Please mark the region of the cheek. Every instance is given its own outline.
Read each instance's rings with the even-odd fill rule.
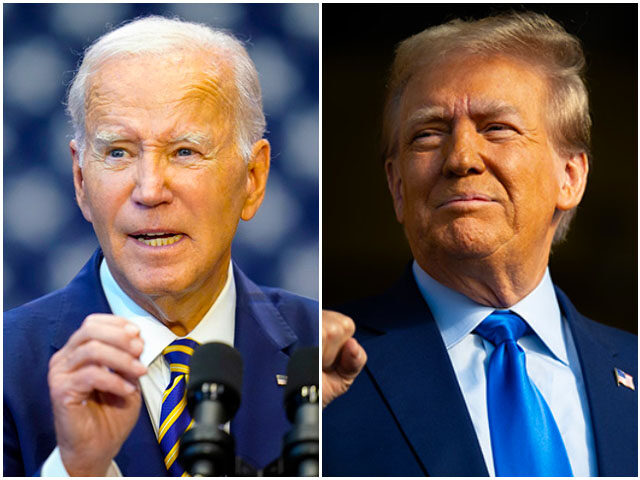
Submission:
[[[538,203],[541,204],[547,202],[555,202],[555,196],[559,189],[559,184],[557,168],[555,164],[554,159],[546,156],[540,158],[538,162],[533,163],[529,169],[521,174],[521,182],[524,186],[524,189],[529,198],[530,203],[534,204]]]
[[[224,218],[231,222],[236,222],[245,199],[244,191],[245,183],[240,171],[236,168],[226,168],[213,171],[206,171],[191,178],[189,185],[190,197],[195,208],[202,209],[207,212],[207,216],[215,216],[214,222]]]
[[[98,176],[90,176],[85,182],[85,189],[86,195],[92,215],[94,226],[96,222],[103,224],[107,222],[112,223],[116,215],[118,210],[126,200],[131,189],[127,185],[128,182],[120,175],[111,175],[109,176],[102,175]]]
[[[440,175],[440,170],[437,159],[432,155],[428,156],[424,155],[417,155],[406,163],[406,167],[403,172],[403,185],[406,208],[417,208],[422,209],[424,205],[428,202],[430,195],[436,184]]]
[[[540,220],[546,223],[552,216],[554,212],[559,190],[559,186],[556,166],[552,163],[553,159],[545,155],[536,156],[532,155],[526,161],[515,162],[503,170],[503,184],[509,196],[515,210],[514,214],[516,222],[522,224],[528,224],[535,223]]]

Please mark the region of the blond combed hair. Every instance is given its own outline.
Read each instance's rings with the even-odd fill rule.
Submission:
[[[587,90],[584,77],[585,59],[580,40],[567,32],[560,24],[543,14],[528,12],[512,12],[469,21],[455,19],[444,24],[429,28],[405,40],[398,45],[390,73],[384,110],[381,146],[383,159],[392,158],[398,153],[398,118],[400,102],[406,86],[415,73],[450,56],[463,55],[505,56],[523,61],[540,70],[546,78],[548,87],[547,104],[548,128],[554,148],[561,154],[577,154],[583,152],[589,156],[591,123]],[[562,214],[554,236],[554,243],[564,240],[575,212],[574,208]]]

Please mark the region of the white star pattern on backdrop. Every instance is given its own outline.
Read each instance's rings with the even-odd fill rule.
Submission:
[[[111,26],[139,16],[157,14],[199,22],[230,30],[244,43],[259,72],[267,121],[267,136],[272,146],[272,168],[264,203],[254,220],[240,223],[233,248],[233,257],[243,270],[258,284],[282,287],[302,295],[318,299],[318,223],[319,219],[318,180],[318,6],[310,4],[4,4],[4,126],[3,131],[4,169],[4,310],[9,309],[65,285],[81,268],[97,245],[91,226],[83,219],[74,199],[68,143],[72,131],[64,111],[65,91],[84,49]]]

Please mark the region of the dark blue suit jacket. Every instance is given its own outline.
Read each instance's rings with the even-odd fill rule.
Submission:
[[[111,313],[100,283],[99,266],[102,255],[99,250],[67,287],[4,314],[4,476],[34,475],[56,445],[47,380],[48,361],[90,313]],[[243,357],[244,371],[241,407],[231,425],[231,431],[236,441],[236,454],[257,468],[261,468],[280,455],[283,435],[291,428],[283,409],[283,387],[277,386],[275,376],[286,372],[289,356],[297,347],[318,344],[318,306],[316,302],[276,289],[257,287],[234,265],[237,298],[235,335],[235,346]],[[148,413],[143,401],[138,421],[116,458],[119,467],[125,476],[168,476]]]
[[[419,291],[410,268],[399,282],[383,295],[352,304],[342,310],[357,322],[356,337],[368,354],[368,364],[347,393],[328,406],[323,412],[323,476],[484,476],[488,474],[472,422],[445,347],[429,308]],[[569,322],[581,364],[593,427],[599,476],[637,476],[637,402],[637,392],[616,384],[614,373],[615,366],[637,379],[637,336],[598,324],[580,315],[565,295],[558,288],[556,292],[563,313]]]

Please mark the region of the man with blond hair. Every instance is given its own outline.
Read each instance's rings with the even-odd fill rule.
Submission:
[[[69,91],[68,109],[76,132],[70,144],[76,200],[85,218],[92,224],[101,247],[69,286],[4,314],[4,475],[87,476],[179,476],[185,473],[177,458],[180,435],[192,424],[184,403],[185,371],[180,370],[198,344],[219,341],[238,348],[244,362],[241,406],[230,426],[237,456],[254,468],[262,468],[279,456],[282,438],[289,428],[282,405],[282,382],[276,381],[286,370],[289,357],[299,346],[317,344],[317,304],[282,290],[255,286],[231,261],[231,243],[240,219],[248,221],[257,213],[263,199],[270,165],[270,143],[264,138],[265,122],[257,73],[244,47],[233,36],[203,25],[149,16],[126,24],[101,37],[87,50]]]
[[[548,265],[551,246],[563,238],[587,185],[591,123],[583,74],[585,63],[580,42],[547,16],[533,13],[511,13],[470,21],[454,20],[419,33],[399,44],[392,67],[383,120],[383,160],[397,220],[403,225],[414,259],[400,281],[386,293],[345,306],[346,315],[327,311],[323,318],[323,467],[324,475],[411,476],[637,476],[637,336],[595,323],[579,314],[565,294],[551,280]]]

